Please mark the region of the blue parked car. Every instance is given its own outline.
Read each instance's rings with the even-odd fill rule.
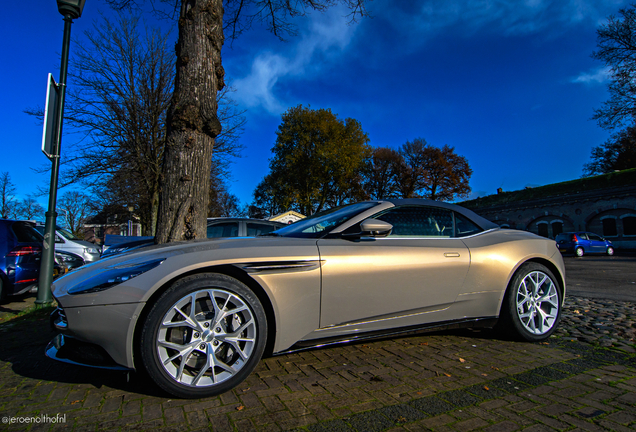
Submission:
[[[611,242],[596,234],[589,232],[570,232],[557,235],[555,240],[561,253],[572,253],[579,257],[581,257],[587,254],[606,254],[610,256],[614,255],[615,250]]]
[[[21,294],[27,291],[37,284],[40,267],[43,236],[35,230],[31,223],[23,221],[5,220],[0,220],[0,301],[8,296]]]

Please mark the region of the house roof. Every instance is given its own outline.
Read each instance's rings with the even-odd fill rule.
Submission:
[[[304,219],[306,216],[302,214],[292,210],[285,212],[271,217],[271,218],[268,219],[271,221],[276,221],[284,218],[290,216],[294,216],[299,218],[300,219]]]

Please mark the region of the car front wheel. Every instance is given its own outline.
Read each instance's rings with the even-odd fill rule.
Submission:
[[[239,384],[250,374],[259,362],[265,348],[267,333],[267,323],[263,307],[255,293],[238,280],[224,275],[209,273],[186,277],[173,285],[156,301],[149,313],[141,334],[141,355],[143,363],[151,378],[162,388],[171,394],[184,398],[199,398],[217,395],[227,391]]]
[[[502,308],[503,326],[520,339],[533,342],[545,340],[555,331],[561,315],[562,295],[555,278],[549,269],[539,263],[526,263],[517,271],[510,284]]]
[[[614,252],[614,248],[610,246],[610,247],[607,248],[606,252],[608,256],[613,256],[615,251]]]

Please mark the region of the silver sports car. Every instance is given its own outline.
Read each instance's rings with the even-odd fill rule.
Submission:
[[[416,199],[364,202],[331,209],[268,234],[253,238],[215,239],[154,246],[89,264],[55,281],[52,292],[59,305],[51,320],[60,333],[47,347],[47,356],[64,361],[106,368],[144,369],[161,388],[178,397],[196,398],[219,394],[236,386],[250,374],[264,354],[277,354],[328,344],[430,328],[494,326],[499,321],[522,340],[541,341],[552,335],[559,321],[565,293],[564,264],[554,241],[526,232],[502,228],[457,205]]]

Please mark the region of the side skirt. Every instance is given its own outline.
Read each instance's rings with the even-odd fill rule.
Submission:
[[[469,328],[493,328],[498,321],[498,317],[483,317],[432,323],[419,326],[411,326],[356,334],[352,334],[342,337],[334,337],[299,341],[287,350],[275,353],[273,355],[280,355],[313,349],[338,344],[352,343],[372,339],[386,338],[396,336],[406,336],[429,332],[454,329]]]

